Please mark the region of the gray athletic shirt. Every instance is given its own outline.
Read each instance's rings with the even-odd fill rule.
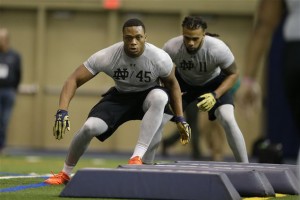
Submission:
[[[98,74],[99,72],[103,72],[112,78],[115,82],[115,86],[119,92],[134,92],[143,91],[152,87],[159,85],[159,77],[165,77],[169,76],[171,72],[173,67],[173,63],[170,57],[166,52],[159,48],[149,43],[145,43],[145,48],[143,53],[141,56],[134,58],[127,56],[124,51],[124,42],[120,42],[94,53],[89,59],[84,62],[85,67],[94,75]]]
[[[208,82],[220,74],[221,69],[224,69],[230,66],[234,61],[234,57],[232,53],[228,47],[224,42],[217,38],[209,36],[205,36],[201,48],[194,54],[189,54],[186,49],[183,42],[183,36],[180,36],[173,38],[166,42],[163,48],[170,56],[175,64],[179,72],[182,79],[191,85],[197,86],[201,86]]]

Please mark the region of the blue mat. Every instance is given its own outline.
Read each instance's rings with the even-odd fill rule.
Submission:
[[[200,172],[206,172],[204,171],[214,172],[225,173],[239,194],[243,197],[275,197],[275,193],[273,188],[264,173],[254,170],[241,168],[239,169],[235,169],[228,167],[216,167],[218,168],[201,166],[182,165],[170,164],[165,165],[161,165],[120,165],[119,168],[132,169],[137,169],[142,170],[146,169],[151,170],[169,171],[171,170],[175,172],[179,171]],[[201,185],[198,186],[201,187]]]
[[[184,200],[197,200],[201,199],[210,200],[241,200],[241,197],[236,190],[228,178],[226,174],[219,172],[205,172],[171,171],[151,170],[144,169],[146,170],[123,169],[119,168],[115,169],[91,168],[86,168],[77,171],[77,172],[60,194],[61,197],[79,197],[102,198],[114,198],[137,199]]]

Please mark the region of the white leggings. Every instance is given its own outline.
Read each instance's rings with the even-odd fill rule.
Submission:
[[[159,89],[152,89],[149,93],[143,103],[143,109],[145,112],[144,116],[141,122],[140,132],[135,151],[142,158],[148,147],[153,137],[156,132],[161,124],[165,107],[168,101],[168,96],[163,90]],[[75,166],[80,158],[86,150],[89,144],[94,137],[98,136],[107,131],[108,127],[106,123],[100,118],[91,117],[87,119],[87,120],[81,128],[75,135],[71,143],[65,162],[66,165],[71,166]]]
[[[241,162],[248,163],[248,158],[247,151],[243,135],[239,128],[234,116],[234,107],[230,104],[224,104],[226,105],[222,105],[216,109],[215,114],[218,120],[224,129],[228,143],[232,151],[237,162]],[[147,152],[145,154],[143,158],[143,162],[149,164],[153,163],[153,162],[155,158],[155,154],[162,137],[162,133],[164,125],[173,117],[165,114],[161,125],[154,137]],[[197,109],[196,106],[195,109]]]
[[[217,108],[215,112],[217,119],[220,123],[224,129],[228,143],[232,151],[237,162],[249,163],[248,158],[246,146],[242,132],[241,132],[237,123],[234,116],[234,107],[230,104],[226,104]]]

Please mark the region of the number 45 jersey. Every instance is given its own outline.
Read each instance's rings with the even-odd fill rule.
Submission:
[[[176,66],[176,69],[183,80],[189,84],[195,86],[201,86],[205,84],[216,77],[220,74],[222,68],[224,69],[230,66],[234,61],[234,57],[231,51],[228,47],[224,42],[217,38],[206,35],[203,39],[202,45],[195,54],[190,54],[186,49],[184,43],[183,36],[179,36],[171,39],[165,43],[163,49],[169,54]]]
[[[159,78],[169,76],[171,72],[173,67],[173,63],[170,57],[166,52],[159,48],[149,43],[145,43],[145,48],[143,53],[138,57],[130,57],[125,53],[124,48],[124,44],[122,41],[111,46],[99,51],[92,55],[89,59],[84,62],[85,67],[94,75],[98,74],[99,72],[103,72],[112,78],[115,82],[115,86],[119,92],[137,92],[146,90],[159,84]]]

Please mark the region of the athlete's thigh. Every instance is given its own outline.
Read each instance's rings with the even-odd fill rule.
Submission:
[[[227,92],[221,96],[217,101],[214,107],[210,110],[208,114],[209,114],[209,120],[213,121],[214,120],[216,119],[215,113],[216,109],[222,105],[228,104],[233,105],[234,105],[233,98],[233,94],[231,92]]]

